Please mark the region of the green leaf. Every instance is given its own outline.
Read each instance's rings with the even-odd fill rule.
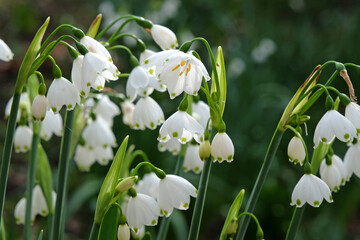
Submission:
[[[38,156],[36,170],[36,174],[38,182],[43,192],[49,210],[49,214],[53,214],[52,190],[53,189],[52,182],[52,174],[49,162],[46,153],[40,143],[38,146]]]
[[[30,102],[31,104],[38,93],[39,83],[39,82],[38,78],[36,74],[33,74],[29,76],[27,84],[27,90],[29,94]]]
[[[116,191],[116,187],[118,180],[121,176],[122,167],[129,137],[127,135],[122,143],[117,152],[110,168],[105,178],[100,191],[97,202],[95,214],[95,218],[94,220],[96,224],[100,224],[107,210],[110,206],[114,195]]]
[[[323,144],[320,140],[318,147],[315,149],[314,150],[312,157],[311,163],[312,169],[312,174],[316,175],[316,174],[318,170],[322,160],[323,160],[327,153],[329,149],[332,144]]]
[[[215,62],[216,68],[218,75],[220,91],[220,98],[219,100],[220,112],[222,116],[225,108],[226,96],[226,75],[224,59],[222,50],[221,46],[219,46],[216,53]],[[216,89],[216,84],[213,82],[212,86],[211,87],[211,94],[218,91],[218,89]],[[215,81],[214,72],[213,70],[212,75],[212,81],[213,81]]]
[[[22,91],[22,89],[28,79],[32,65],[37,56],[37,53],[41,46],[41,42],[46,30],[50,20],[49,16],[44,23],[39,29],[33,39],[25,55],[19,70],[17,79],[15,87],[15,92],[20,94]]]
[[[236,228],[237,228],[238,221],[237,217],[244,197],[245,191],[246,190],[242,189],[237,196],[233,202],[229,210],[228,214],[221,232],[220,239],[221,240],[226,240],[228,236],[228,229],[230,226],[230,224],[236,224]],[[236,230],[235,229],[235,232],[236,234]]]
[[[96,18],[93,21],[90,27],[89,28],[88,33],[87,31],[86,35],[91,37],[94,38],[95,38],[95,37],[97,33],[101,22],[102,16],[102,14],[98,14]]]
[[[39,234],[38,239],[38,240],[42,240],[43,238],[43,229],[42,229]]]
[[[80,107],[78,106],[76,106],[74,111],[75,111],[74,119],[75,121],[73,127],[71,138],[71,143],[69,157],[70,155],[70,159],[74,154],[75,150],[81,137],[82,132],[85,127],[86,123],[85,111]]]
[[[120,211],[119,207],[117,204],[113,204],[106,213],[102,221],[99,232],[98,239],[102,239],[115,240],[117,237],[117,230],[119,225]]]

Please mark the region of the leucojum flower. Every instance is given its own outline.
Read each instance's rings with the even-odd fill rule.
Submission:
[[[1,39],[0,40],[0,60],[8,62],[8,61],[12,60],[14,55],[13,53],[6,43]]]

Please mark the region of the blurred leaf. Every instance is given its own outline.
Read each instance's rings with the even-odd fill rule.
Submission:
[[[98,239],[115,240],[117,236],[117,231],[119,223],[120,213],[119,205],[113,204],[106,213],[102,221],[99,233]]]
[[[46,153],[43,148],[41,144],[39,144],[38,147],[38,161],[36,167],[36,173],[37,179],[42,190],[49,210],[49,214],[52,214],[53,212],[52,190],[53,189],[52,182],[52,174],[49,162]]]
[[[39,234],[38,239],[38,240],[42,240],[43,238],[43,230],[42,228]]]
[[[87,31],[86,35],[91,37],[94,38],[95,38],[96,35],[98,31],[102,18],[102,14],[98,14],[96,18],[93,21],[90,27],[89,28],[88,33]]]
[[[172,219],[171,223],[174,230],[175,234],[179,240],[183,239],[187,239],[188,235],[188,224],[183,212],[181,211],[174,211],[172,214]]]
[[[38,95],[38,91],[39,85],[38,76],[37,78],[36,74],[32,74],[31,76],[30,74],[27,84],[27,92],[29,93],[30,103],[32,103],[36,95]]]
[[[2,218],[0,229],[0,234],[1,240],[6,240],[6,231],[4,223],[4,221]]]

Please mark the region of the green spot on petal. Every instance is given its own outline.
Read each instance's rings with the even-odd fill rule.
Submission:
[[[164,214],[167,216],[169,214],[168,211],[164,210]]]
[[[72,107],[72,104],[68,104],[67,107],[69,109],[73,108]]]
[[[327,140],[324,136],[323,138],[321,138],[322,143],[323,142],[327,142]]]
[[[150,127],[152,128],[156,127],[155,126],[154,122],[150,122]]]
[[[144,63],[147,64],[149,63],[149,60],[145,60]]]
[[[151,223],[152,225],[156,225],[156,223],[157,223],[155,219],[153,219]]]
[[[87,87],[90,87],[91,85],[91,83],[89,81],[87,84]]]
[[[171,96],[174,97],[175,97],[176,93],[171,93]]]
[[[193,95],[197,95],[197,91],[195,91],[194,90]]]
[[[314,201],[314,205],[317,206],[319,206],[320,202],[319,204],[319,201]]]
[[[221,157],[217,157],[217,161],[221,162],[222,160],[222,158]]]
[[[350,136],[347,132],[344,136],[345,139],[349,139],[350,137]]]
[[[181,140],[182,142],[186,142],[186,138],[184,137],[182,137]]]
[[[200,168],[199,167],[195,167],[194,170],[195,172],[199,172],[200,170]]]
[[[232,154],[231,156],[230,154],[227,159],[229,161],[231,161],[233,158]]]
[[[183,203],[183,208],[188,208],[189,206],[188,202],[187,204],[186,202],[184,205]]]
[[[331,202],[332,200],[333,202],[333,198],[331,194],[329,198]]]
[[[52,109],[55,114],[57,112],[57,108],[55,107],[50,108]]]
[[[177,138],[178,136],[178,132],[173,132],[173,134],[172,134],[174,138]]]
[[[296,200],[296,205],[300,206],[301,204],[301,200],[299,199]]]
[[[85,96],[85,92],[83,91],[81,91],[80,94],[81,96]]]
[[[154,73],[154,69],[149,69],[149,73],[152,75]]]
[[[97,87],[98,90],[102,90],[104,88],[100,85],[98,86]]]

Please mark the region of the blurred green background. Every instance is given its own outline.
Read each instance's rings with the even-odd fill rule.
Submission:
[[[321,64],[328,60],[360,63],[360,50],[358,43],[360,36],[360,2],[355,0],[336,1],[332,0],[281,0],[267,1],[233,0],[224,1],[208,0],[193,1],[189,0],[147,1],[142,0],[101,2],[93,0],[72,1],[68,0],[57,1],[49,0],[40,1],[0,0],[0,37],[8,44],[15,54],[14,60],[9,63],[0,62],[0,115],[0,139],[3,144],[5,133],[4,108],[13,91],[17,72],[24,54],[37,29],[48,16],[52,18],[47,33],[63,23],[69,23],[86,31],[91,22],[99,12],[103,14],[103,25],[123,14],[133,14],[143,16],[168,27],[176,33],[180,44],[197,36],[205,37],[215,50],[220,44],[223,48],[227,71],[228,95],[224,118],[227,125],[227,131],[236,146],[234,162],[213,165],[204,213],[200,239],[218,239],[224,221],[230,204],[241,189],[246,189],[246,201],[251,191],[272,135],[284,109],[291,97],[317,64]],[[255,212],[263,228],[266,239],[284,239],[294,208],[290,206],[290,199],[293,188],[302,174],[302,169],[289,163],[286,152],[288,142],[292,136],[288,131],[284,136],[259,199]],[[355,176],[338,192],[333,194],[334,204],[324,203],[317,209],[307,206],[297,239],[360,239],[359,179]],[[80,173],[72,161],[69,185],[69,219],[66,227],[67,239],[86,239],[91,227],[96,199],[96,192],[108,168],[93,165],[91,173]],[[13,214],[14,207],[25,191],[28,154],[13,154],[4,215],[5,223],[9,239],[16,239],[22,236],[22,226],[16,226]],[[125,135],[130,134],[130,143],[145,151],[153,163],[170,173],[175,168],[175,159],[171,154],[157,152],[157,131],[136,131],[124,126],[119,115],[114,129],[120,143]],[[311,151],[313,133],[317,122],[325,111],[323,107],[324,99],[320,98],[320,102],[310,109],[311,120],[307,124],[309,134],[306,140]],[[184,239],[180,231],[183,223],[188,226],[191,216],[189,211],[176,214],[177,224],[171,226],[169,239]],[[70,76],[71,60],[64,46],[59,46],[53,54],[62,68],[65,76]],[[176,110],[179,99],[169,102],[167,94],[154,93],[167,118]],[[57,164],[60,139],[55,138],[44,144],[55,173]],[[153,50],[160,50],[144,30],[130,23],[124,30],[137,34]],[[112,53],[120,72],[130,72],[126,52]],[[360,93],[360,72],[353,69],[348,69],[356,93]],[[199,44],[194,46],[210,70],[210,65],[204,46]],[[51,65],[48,61],[40,68],[49,84],[51,79]],[[345,144],[335,143],[334,150],[342,158],[346,150]],[[324,83],[333,71],[334,67],[330,67],[321,74],[320,82]],[[255,225],[252,221],[245,239],[255,239]],[[199,176],[191,173],[183,175],[197,187]],[[46,223],[46,219],[38,217],[34,226],[37,232]],[[125,83],[124,78],[111,86],[123,93]],[[347,87],[338,77],[333,84],[346,93]],[[123,40],[137,53],[133,40]]]

